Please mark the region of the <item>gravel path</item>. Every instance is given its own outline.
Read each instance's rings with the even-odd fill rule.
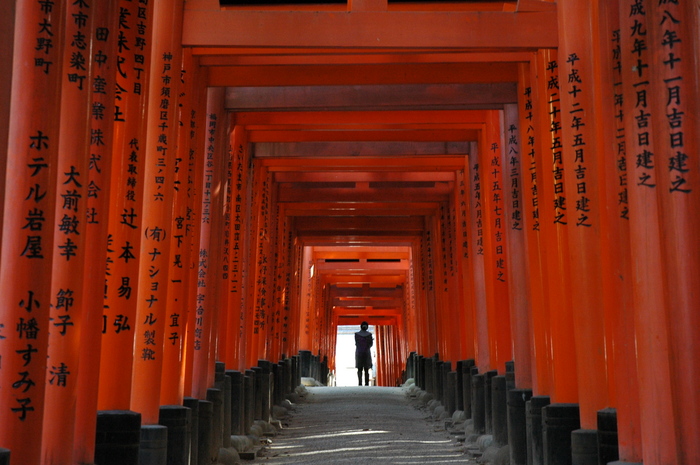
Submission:
[[[428,412],[419,410],[410,403],[403,388],[371,387],[307,387],[308,394],[295,406],[295,410],[283,421],[287,426],[276,436],[256,463],[273,464],[332,464],[436,464],[471,463],[459,448],[460,444],[438,423],[431,420]]]

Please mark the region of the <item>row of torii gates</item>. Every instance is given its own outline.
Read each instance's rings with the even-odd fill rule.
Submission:
[[[352,0],[348,3],[220,2],[216,0],[13,0],[0,4],[0,137],[2,216],[0,347],[0,446],[8,449],[12,465],[95,463],[97,413],[136,411],[144,427],[158,424],[161,408],[205,398],[215,383],[215,363],[242,374],[255,367],[288,366],[301,353],[313,356],[334,371],[336,326],[368,320],[377,326],[378,384],[395,385],[405,380],[408,354],[410,374],[420,374],[416,357],[442,363],[475,360],[476,372],[503,374],[512,360],[515,386],[559,404],[577,404],[582,434],[595,433],[600,409],[616,409],[620,462],[654,465],[691,465],[700,462],[700,341],[700,250],[698,2],[694,0],[609,0],[410,2]]]

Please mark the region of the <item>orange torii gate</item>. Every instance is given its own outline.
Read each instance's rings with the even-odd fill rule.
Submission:
[[[698,21],[696,2],[531,0],[409,5],[381,0],[354,1],[334,6],[235,6],[216,0],[152,2],[83,0],[76,2],[17,0],[0,6],[0,107],[2,179],[0,286],[5,300],[0,318],[0,446],[16,465],[104,462],[117,456],[124,464],[151,449],[137,437],[165,427],[164,410],[202,419],[202,460],[214,460],[230,431],[245,434],[252,417],[243,415],[227,430],[221,419],[225,400],[245,413],[248,399],[266,406],[256,419],[269,421],[269,407],[293,389],[311,358],[316,376],[333,369],[337,324],[377,316],[378,384],[395,385],[409,376],[447,405],[467,409],[466,386],[494,388],[470,414],[502,442],[502,419],[485,413],[502,404],[500,386],[526,400],[547,441],[525,436],[539,463],[599,460],[598,437],[612,438],[621,463],[694,464],[699,460],[700,398],[693,375],[698,372],[698,190],[697,121]],[[129,418],[131,443],[114,446],[104,419]],[[194,450],[173,438],[164,453],[195,457]],[[382,290],[393,286],[395,295],[382,305]],[[339,296],[342,286],[368,293]],[[400,258],[380,255],[400,247]],[[559,416],[568,424],[559,436]]]

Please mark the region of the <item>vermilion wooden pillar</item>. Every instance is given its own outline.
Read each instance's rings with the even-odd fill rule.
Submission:
[[[414,238],[412,246],[409,249],[408,259],[410,264],[406,282],[404,286],[405,304],[405,323],[407,343],[411,350],[415,350],[420,355],[424,354],[423,340],[418,325],[419,318],[418,313],[418,300],[416,295],[419,289],[419,285],[420,279],[417,274],[417,268],[414,264],[417,238]]]
[[[0,166],[6,166],[8,153],[8,136],[10,116],[10,106],[12,86],[12,67],[14,55],[15,11],[14,3],[8,2],[4,2],[0,7],[0,43],[4,44],[4,51],[0,59]],[[4,176],[0,176],[0,230],[2,230],[4,206],[5,184],[6,180]]]
[[[292,242],[293,240],[290,228],[290,219],[285,213],[283,207],[278,204],[280,209],[279,216],[280,232],[279,249],[280,261],[281,293],[279,296],[279,308],[280,314],[277,316],[279,347],[277,355],[289,357],[292,353],[290,346],[290,340],[293,333],[291,323],[292,319],[291,304],[292,278],[293,273],[292,262]],[[334,334],[337,341],[337,324]]]
[[[257,360],[266,358],[266,343],[267,323],[269,307],[268,299],[272,298],[268,283],[270,278],[270,268],[274,265],[269,254],[270,229],[272,226],[270,222],[270,187],[267,168],[259,163],[254,163],[253,176],[253,184],[250,235],[251,233],[251,272],[254,277],[249,290],[250,305],[246,320],[246,362],[249,367],[257,365]],[[316,331],[316,324],[311,328]]]
[[[54,241],[51,275],[51,304],[47,364],[45,402],[42,442],[42,464],[70,464],[73,460],[73,444],[79,368],[79,358],[83,315],[86,310],[83,299],[86,222],[86,204],[88,192],[88,150],[92,148],[89,132],[90,84],[92,63],[88,38],[92,36],[93,11],[84,3],[68,4],[65,12],[64,49],[61,64],[64,71],[62,83],[57,183],[55,214],[55,222],[52,226]]]
[[[660,208],[661,247],[665,260],[664,266],[666,287],[664,297],[668,323],[670,356],[669,361],[677,444],[676,463],[693,463],[700,459],[700,445],[697,439],[700,428],[700,392],[692,374],[700,372],[700,343],[697,329],[700,325],[700,300],[697,293],[700,288],[700,242],[697,237],[700,226],[700,144],[698,140],[700,97],[697,84],[700,21],[698,17],[698,5],[696,1],[652,2],[648,5],[648,36],[651,101],[651,119],[656,160],[654,167],[657,177],[657,196]]]
[[[267,171],[267,190],[269,198],[269,217],[268,222],[269,236],[267,246],[268,263],[267,309],[267,319],[264,358],[275,364],[279,361],[279,331],[278,327],[279,305],[279,296],[282,279],[279,273],[281,261],[279,250],[282,241],[281,234],[282,234],[277,197],[277,191],[274,186],[273,172]],[[331,330],[332,319],[330,315],[324,320],[325,328],[326,350],[323,354],[330,354],[335,346],[332,342],[336,335]]]
[[[184,396],[193,396],[193,379],[195,352],[195,332],[197,320],[196,306],[197,296],[199,292],[199,251],[202,232],[202,224],[204,172],[207,162],[206,158],[207,116],[208,89],[206,85],[208,78],[207,69],[200,66],[198,60],[193,57],[193,78],[195,82],[193,86],[194,93],[188,127],[190,140],[190,149],[188,159],[188,198],[192,205],[190,213],[186,218],[191,234],[189,242],[190,252],[186,302],[188,307],[183,356],[184,364]]]
[[[595,36],[599,42],[602,57],[593,64],[611,70],[594,74],[603,76],[610,72],[608,85],[601,84],[598,104],[606,111],[612,111],[613,124],[604,124],[603,119],[597,125],[605,141],[606,154],[601,161],[606,172],[605,201],[610,208],[606,208],[607,234],[602,236],[603,284],[604,300],[606,304],[606,352],[608,356],[608,381],[610,388],[610,404],[616,408],[619,452],[620,460],[632,462],[642,462],[639,416],[640,410],[637,377],[637,363],[629,363],[637,357],[635,346],[634,308],[632,298],[633,276],[630,253],[630,213],[629,192],[632,182],[630,174],[634,166],[634,158],[630,149],[630,138],[625,129],[625,84],[623,80],[620,12],[618,2],[601,2],[600,9],[601,32]]]
[[[169,255],[170,271],[168,280],[166,318],[164,332],[162,375],[165,382],[160,385],[160,404],[165,405],[181,405],[184,394],[184,362],[186,330],[189,310],[188,301],[188,292],[191,273],[189,273],[192,248],[191,243],[194,232],[194,224],[195,198],[192,185],[194,173],[194,131],[190,126],[192,121],[191,116],[194,109],[195,87],[195,69],[190,49],[182,54],[182,63],[177,68],[179,82],[177,122],[177,143],[174,164],[174,187],[172,233]]]
[[[471,243],[470,214],[470,197],[469,180],[467,175],[469,168],[469,159],[467,155],[464,168],[456,173],[456,182],[455,189],[457,213],[456,229],[457,233],[456,242],[456,253],[458,254],[459,272],[460,279],[458,283],[461,303],[460,310],[463,315],[459,338],[465,339],[463,358],[472,359],[475,355],[475,342],[476,338],[474,326],[474,315],[473,282],[472,278],[473,268],[471,264],[473,247]]]
[[[536,105],[539,101],[536,97],[538,89],[532,84],[537,80],[531,76],[536,67],[536,56],[534,53],[529,63],[519,65],[519,81],[518,85],[521,163],[523,204],[523,222],[525,230],[525,246],[527,257],[527,270],[526,275],[529,297],[531,338],[530,342],[532,381],[533,393],[537,395],[548,394],[551,390],[551,380],[552,374],[551,361],[548,306],[544,291],[546,278],[545,269],[545,262],[542,251],[545,246],[543,239],[541,213],[545,206],[541,202],[541,189],[544,181],[542,151],[538,139],[542,136]]]
[[[552,362],[552,390],[548,393],[554,402],[578,402],[576,359],[574,340],[574,327],[570,289],[569,250],[566,226],[571,222],[571,204],[565,193],[562,131],[561,64],[553,50],[540,50],[537,55],[535,71],[537,78],[535,82],[537,100],[534,104],[537,121],[541,129],[537,134],[542,136],[534,142],[541,146],[542,160],[542,183],[538,190],[538,202],[540,206],[541,230],[546,247],[542,249],[546,269],[545,295],[547,299],[550,343],[550,355]]]
[[[434,216],[426,218],[426,226],[423,237],[422,248],[422,272],[425,285],[425,289],[422,294],[424,309],[423,315],[424,319],[422,323],[424,332],[429,349],[430,356],[437,352],[441,360],[444,355],[439,353],[441,349],[438,330],[438,320],[436,310],[435,287],[436,255],[434,220]]]
[[[458,360],[463,359],[469,343],[463,336],[464,320],[466,316],[463,307],[463,295],[460,291],[461,283],[459,254],[462,248],[458,242],[457,230],[458,206],[455,195],[451,195],[446,205],[447,229],[446,239],[447,245],[447,256],[448,288],[452,291],[447,294],[449,298],[450,312],[452,316],[451,335],[453,346],[453,355],[451,359],[454,366]],[[396,326],[392,331],[392,343],[395,347],[394,354],[395,359],[398,350],[397,341]],[[456,182],[450,181],[451,192],[457,192]]]
[[[0,270],[0,288],[6,302],[0,321],[0,359],[0,408],[4,414],[0,426],[0,445],[11,450],[13,464],[30,465],[40,463],[48,333],[50,329],[49,313],[53,298],[50,294],[54,223],[54,204],[56,189],[56,165],[59,147],[58,121],[60,110],[63,2],[45,6],[33,1],[13,1],[15,16],[12,79],[13,92],[10,99],[7,162],[3,174],[9,188],[5,193]]]
[[[80,352],[80,370],[77,377],[77,394],[74,442],[74,460],[78,463],[91,463],[95,454],[96,418],[103,319],[104,291],[108,229],[109,194],[111,185],[112,150],[114,122],[117,40],[116,35],[105,35],[105,31],[117,31],[118,0],[111,0],[93,9],[94,28],[90,38],[93,60],[91,83],[89,87],[91,109],[97,110],[88,112],[90,123],[90,133],[102,134],[104,145],[98,144],[96,139],[90,146],[88,170],[88,193],[85,200],[86,205],[85,234],[84,244],[86,257],[83,275],[83,293],[82,298],[84,307],[80,346],[91,348]],[[103,80],[107,83],[104,88],[93,86]]]
[[[291,246],[293,249],[293,266],[294,274],[292,284],[293,288],[292,293],[293,298],[291,302],[291,319],[290,330],[291,334],[290,343],[290,356],[297,355],[302,348],[302,343],[304,335],[304,324],[303,319],[304,309],[302,306],[302,300],[304,296],[303,287],[303,282],[305,250],[299,238],[295,238]]]
[[[560,34],[559,60],[562,122],[563,166],[566,183],[571,283],[571,291],[575,329],[573,333],[576,346],[581,423],[582,429],[597,430],[597,411],[609,405],[606,369],[604,310],[607,302],[603,301],[601,236],[607,234],[603,198],[606,172],[601,164],[605,159],[600,155],[611,152],[603,145],[604,139],[595,120],[602,120],[603,124],[614,126],[612,114],[596,106],[596,91],[599,77],[609,83],[609,74],[604,77],[595,74],[594,61],[600,59],[600,43],[591,41],[591,36],[600,33],[598,19],[593,13],[593,4],[565,0],[558,3]]]
[[[243,257],[247,248],[247,237],[244,233],[246,213],[247,183],[248,178],[247,169],[249,162],[245,129],[241,126],[235,126],[231,134],[232,158],[232,177],[230,181],[232,197],[230,211],[229,242],[228,286],[226,288],[229,294],[228,307],[228,316],[225,360],[228,366],[241,370],[245,368],[240,362],[242,347],[244,326],[242,324],[244,299],[243,274]]]
[[[621,58],[626,146],[629,161],[628,166],[630,217],[630,242],[635,332],[635,352],[637,359],[640,413],[641,444],[629,444],[621,449],[629,458],[652,463],[676,463],[677,438],[673,418],[671,378],[669,363],[669,332],[666,312],[659,310],[664,308],[665,283],[657,186],[659,182],[654,167],[658,159],[655,154],[653,124],[650,118],[652,110],[650,76],[649,65],[651,56],[648,47],[641,46],[647,43],[649,30],[648,1],[642,3],[625,0],[620,3]],[[623,431],[635,427],[627,421],[623,425]],[[654,412],[643,407],[647,405],[655,405]]]
[[[299,343],[298,350],[312,350],[312,333],[315,322],[314,313],[312,313],[313,303],[313,296],[312,292],[313,286],[312,277],[311,273],[313,264],[312,259],[312,247],[299,245],[301,254],[300,273],[301,277],[299,289],[300,302],[299,309],[299,319],[300,323],[299,334]],[[252,324],[247,319],[246,325]]]
[[[205,126],[204,165],[202,180],[200,239],[197,251],[197,292],[191,305],[194,305],[193,344],[192,396],[205,400],[207,389],[213,385],[214,352],[215,348],[212,344],[212,337],[216,298],[216,287],[215,283],[218,279],[217,261],[215,255],[218,251],[216,235],[221,231],[215,229],[219,212],[216,207],[221,204],[218,199],[222,176],[220,164],[225,151],[222,146],[224,139],[221,135],[227,131],[226,117],[223,107],[224,88],[209,88],[207,94],[207,117]]]
[[[512,360],[512,345],[510,325],[510,303],[508,277],[510,263],[508,251],[507,227],[504,185],[504,173],[507,169],[502,156],[500,115],[498,111],[489,111],[486,115],[485,129],[482,133],[479,159],[484,198],[484,254],[485,288],[488,319],[490,364],[489,368],[498,370],[500,374],[505,372],[505,362]]]
[[[110,32],[118,37],[116,95],[114,115],[114,132],[111,188],[110,192],[109,237],[107,249],[107,270],[106,295],[103,318],[103,332],[100,368],[100,385],[98,404],[100,410],[128,410],[130,406],[132,370],[136,317],[139,266],[144,257],[139,256],[143,218],[142,210],[146,141],[146,122],[145,118],[151,43],[149,39],[152,26],[152,6],[138,5],[130,1],[122,0],[119,5],[120,17],[118,30]],[[100,88],[107,84],[98,80]]]
[[[432,252],[434,267],[434,299],[438,349],[441,359],[447,361],[455,361],[455,352],[454,345],[455,339],[451,333],[451,327],[457,326],[449,323],[454,321],[449,297],[448,258],[448,248],[446,243],[447,227],[445,205],[442,204],[437,214],[433,218],[433,232],[431,236],[435,239]]]
[[[425,257],[424,234],[416,239],[411,250],[412,259],[413,281],[412,287],[416,308],[416,315],[415,322],[418,341],[418,347],[419,353],[425,356],[432,356],[435,350],[430,345],[427,324],[426,297],[427,281],[424,265]]]
[[[475,349],[476,363],[482,372],[490,369],[490,351],[488,335],[489,333],[485,283],[484,255],[485,215],[485,185],[482,178],[481,162],[479,153],[483,148],[474,143],[471,147],[468,167],[465,171],[465,176],[470,180],[471,200],[470,204],[471,210],[471,241],[473,245],[473,251],[471,260],[473,283],[473,293],[471,299],[473,299],[475,338]]]
[[[513,359],[515,363],[515,380],[517,388],[532,388],[531,342],[532,338],[530,326],[531,300],[529,296],[527,258],[525,244],[526,236],[525,209],[523,187],[524,165],[522,153],[520,122],[517,104],[504,105],[502,129],[503,133],[501,144],[503,148],[501,161],[503,168],[503,182],[507,238],[511,266],[508,271],[508,277],[511,314],[510,318],[513,349]]]
[[[172,319],[168,311],[168,287],[171,277],[170,249],[177,226],[173,218],[174,179],[177,164],[177,143],[179,79],[182,52],[180,42],[179,27],[182,21],[182,2],[175,0],[156,2],[153,13],[152,56],[150,71],[145,148],[144,188],[143,209],[144,222],[141,227],[140,261],[135,328],[131,409],[142,414],[142,424],[157,424],[159,416],[161,382],[178,382],[179,377],[171,379],[162,379],[164,355],[165,332]]]

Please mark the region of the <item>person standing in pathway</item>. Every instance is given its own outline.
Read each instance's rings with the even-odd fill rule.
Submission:
[[[370,350],[373,345],[373,336],[368,330],[368,323],[364,320],[361,324],[361,330],[355,333],[356,354],[355,355],[358,380],[358,385],[362,387],[362,372],[364,369],[365,377],[365,386],[369,386],[369,371],[373,366],[372,361],[371,350]]]

